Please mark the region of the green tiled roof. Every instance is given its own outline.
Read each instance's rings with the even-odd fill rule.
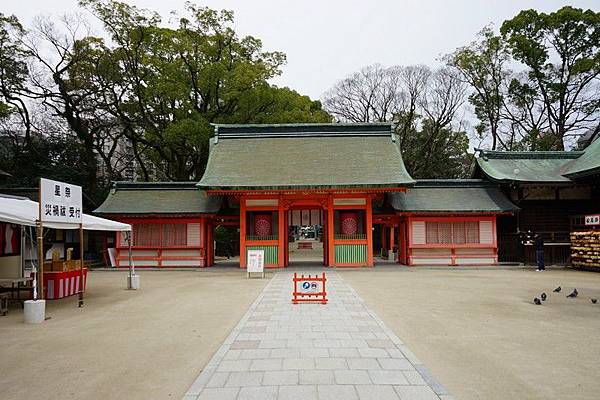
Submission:
[[[477,159],[477,164],[483,174],[493,181],[504,182],[514,181],[521,182],[546,183],[569,183],[570,179],[564,176],[567,172],[572,162],[584,153],[580,151],[519,152],[508,152],[481,150]]]
[[[407,193],[393,193],[388,195],[392,206],[397,212],[438,213],[446,213],[450,212],[461,213],[490,213],[513,212],[519,209],[496,187],[483,180],[467,179],[463,180],[418,180],[413,188],[408,189]]]
[[[215,213],[219,211],[222,199],[220,196],[208,196],[206,192],[197,188],[195,182],[158,182],[154,183],[122,182],[115,182],[103,204],[93,212],[99,214],[119,214],[123,215],[146,214],[202,214]]]
[[[571,178],[583,177],[595,174],[600,174],[600,137],[588,145],[584,152],[580,157],[573,161],[568,165],[568,169],[565,175]]]
[[[405,170],[397,140],[393,137],[390,123],[372,124],[294,124],[272,125],[217,125],[215,136],[212,140],[209,158],[205,174],[198,184],[201,188],[227,190],[332,188],[393,187],[412,185],[414,181]]]

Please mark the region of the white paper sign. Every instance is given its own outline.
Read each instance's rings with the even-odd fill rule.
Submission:
[[[248,250],[247,257],[247,273],[264,273],[264,250]]]
[[[47,222],[52,222],[73,223],[77,224],[81,223],[83,211],[82,204],[82,190],[80,186],[70,184],[46,179],[42,178],[40,181],[41,195],[40,201],[41,205],[41,220]]]
[[[585,217],[585,225],[600,225],[600,215],[588,215],[586,216]]]

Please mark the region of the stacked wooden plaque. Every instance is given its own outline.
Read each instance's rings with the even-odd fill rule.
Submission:
[[[571,240],[571,261],[573,266],[592,269],[600,271],[600,230],[593,231],[572,232],[570,236]]]

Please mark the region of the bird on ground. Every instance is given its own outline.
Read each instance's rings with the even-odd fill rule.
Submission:
[[[534,297],[534,303],[537,305],[541,305],[541,302],[539,298],[538,300],[537,296],[535,299]]]
[[[596,304],[598,300],[599,299],[593,298],[591,298],[591,302],[594,304]]]
[[[578,293],[577,289],[573,289],[573,290],[570,294],[565,297],[569,298],[574,298],[578,296]]]
[[[540,296],[542,301],[546,301],[547,300],[547,296],[545,292],[540,295],[542,296]]]
[[[562,289],[559,285],[558,287],[553,290],[553,292],[559,293]]]

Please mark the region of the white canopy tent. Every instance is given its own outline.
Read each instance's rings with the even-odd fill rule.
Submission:
[[[32,227],[38,226],[39,220],[39,203],[28,199],[28,198],[0,194],[0,222]],[[130,279],[135,273],[131,255],[131,225],[93,216],[87,214],[83,214],[81,227],[83,230],[106,231],[114,231],[127,232],[127,240],[129,243],[129,273]],[[54,222],[44,222],[43,228],[71,230],[80,229],[80,224],[73,224]],[[36,289],[37,283],[34,278],[34,300],[38,298]],[[82,297],[80,297],[80,307],[82,303]]]
[[[4,222],[27,226],[36,226],[39,216],[39,204],[26,198],[4,195],[0,195],[0,222]],[[131,225],[93,216],[87,214],[83,214],[82,222],[84,230],[109,231],[131,231]],[[79,229],[79,225],[51,222],[45,222],[44,227],[55,229]]]

